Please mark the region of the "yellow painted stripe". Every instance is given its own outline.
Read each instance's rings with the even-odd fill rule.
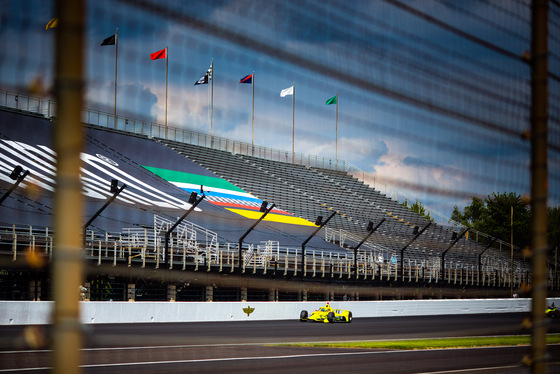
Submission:
[[[302,225],[307,226],[316,226],[315,224],[302,218],[269,213],[265,218],[264,221],[275,222],[290,224]],[[235,213],[247,218],[252,219],[259,219],[262,215],[262,213],[258,211],[252,211],[240,209],[225,208],[228,210]]]

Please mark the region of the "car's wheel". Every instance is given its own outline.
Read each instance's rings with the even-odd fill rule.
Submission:
[[[347,322],[350,323],[351,323],[353,318],[352,316],[352,312],[350,312],[348,313]]]
[[[327,321],[330,323],[334,323],[335,321],[335,316],[333,312],[329,312],[327,315]]]
[[[308,312],[306,310],[302,310],[300,314],[300,321],[307,321],[308,317]]]

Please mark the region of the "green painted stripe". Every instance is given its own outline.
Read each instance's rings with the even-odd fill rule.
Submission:
[[[233,191],[246,192],[235,186],[229,182],[217,177],[204,176],[196,174],[189,173],[142,165],[146,169],[164,179],[170,182],[179,182],[188,183],[223,189]]]

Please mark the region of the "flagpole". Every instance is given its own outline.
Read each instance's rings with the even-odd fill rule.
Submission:
[[[336,112],[335,137],[335,170],[337,170],[338,159],[337,154],[338,133],[338,92],[336,95]]]
[[[255,76],[254,72],[253,70],[252,77],[252,156],[254,156],[254,94]]]
[[[169,59],[168,52],[168,47],[167,45],[165,49],[166,63],[166,93],[165,112],[165,139],[169,138],[168,137],[167,115],[168,105],[168,57]]]
[[[116,110],[117,106],[117,70],[118,50],[118,28],[116,29],[115,38],[115,72],[114,93],[114,127],[116,130],[117,126],[117,114]]]
[[[213,58],[211,61],[211,77],[210,75],[211,81],[211,148],[213,148],[213,83],[214,75],[213,62]]]
[[[295,163],[295,146],[294,148],[295,140],[295,81],[293,84],[293,96],[292,94],[293,100],[293,117],[292,115],[293,122],[292,143],[292,163]]]

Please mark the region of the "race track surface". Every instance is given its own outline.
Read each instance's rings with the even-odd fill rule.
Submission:
[[[470,349],[409,351],[287,347],[273,345],[274,343],[373,340],[521,334],[526,332],[520,326],[525,314],[494,314],[421,317],[397,317],[356,319],[349,324],[302,323],[296,320],[284,321],[225,322],[165,324],[110,324],[85,326],[86,345],[82,357],[84,373],[215,373],[219,371],[230,373],[439,373],[526,373],[527,369],[519,365],[523,356],[529,352],[529,347],[505,347]],[[48,372],[50,368],[50,351],[43,349],[31,350],[21,346],[24,326],[0,326],[0,372]],[[548,373],[560,373],[560,346],[548,346],[548,352],[551,358],[548,368]],[[560,321],[556,320],[549,324],[549,333],[560,333]],[[47,329],[42,329],[47,336]]]

